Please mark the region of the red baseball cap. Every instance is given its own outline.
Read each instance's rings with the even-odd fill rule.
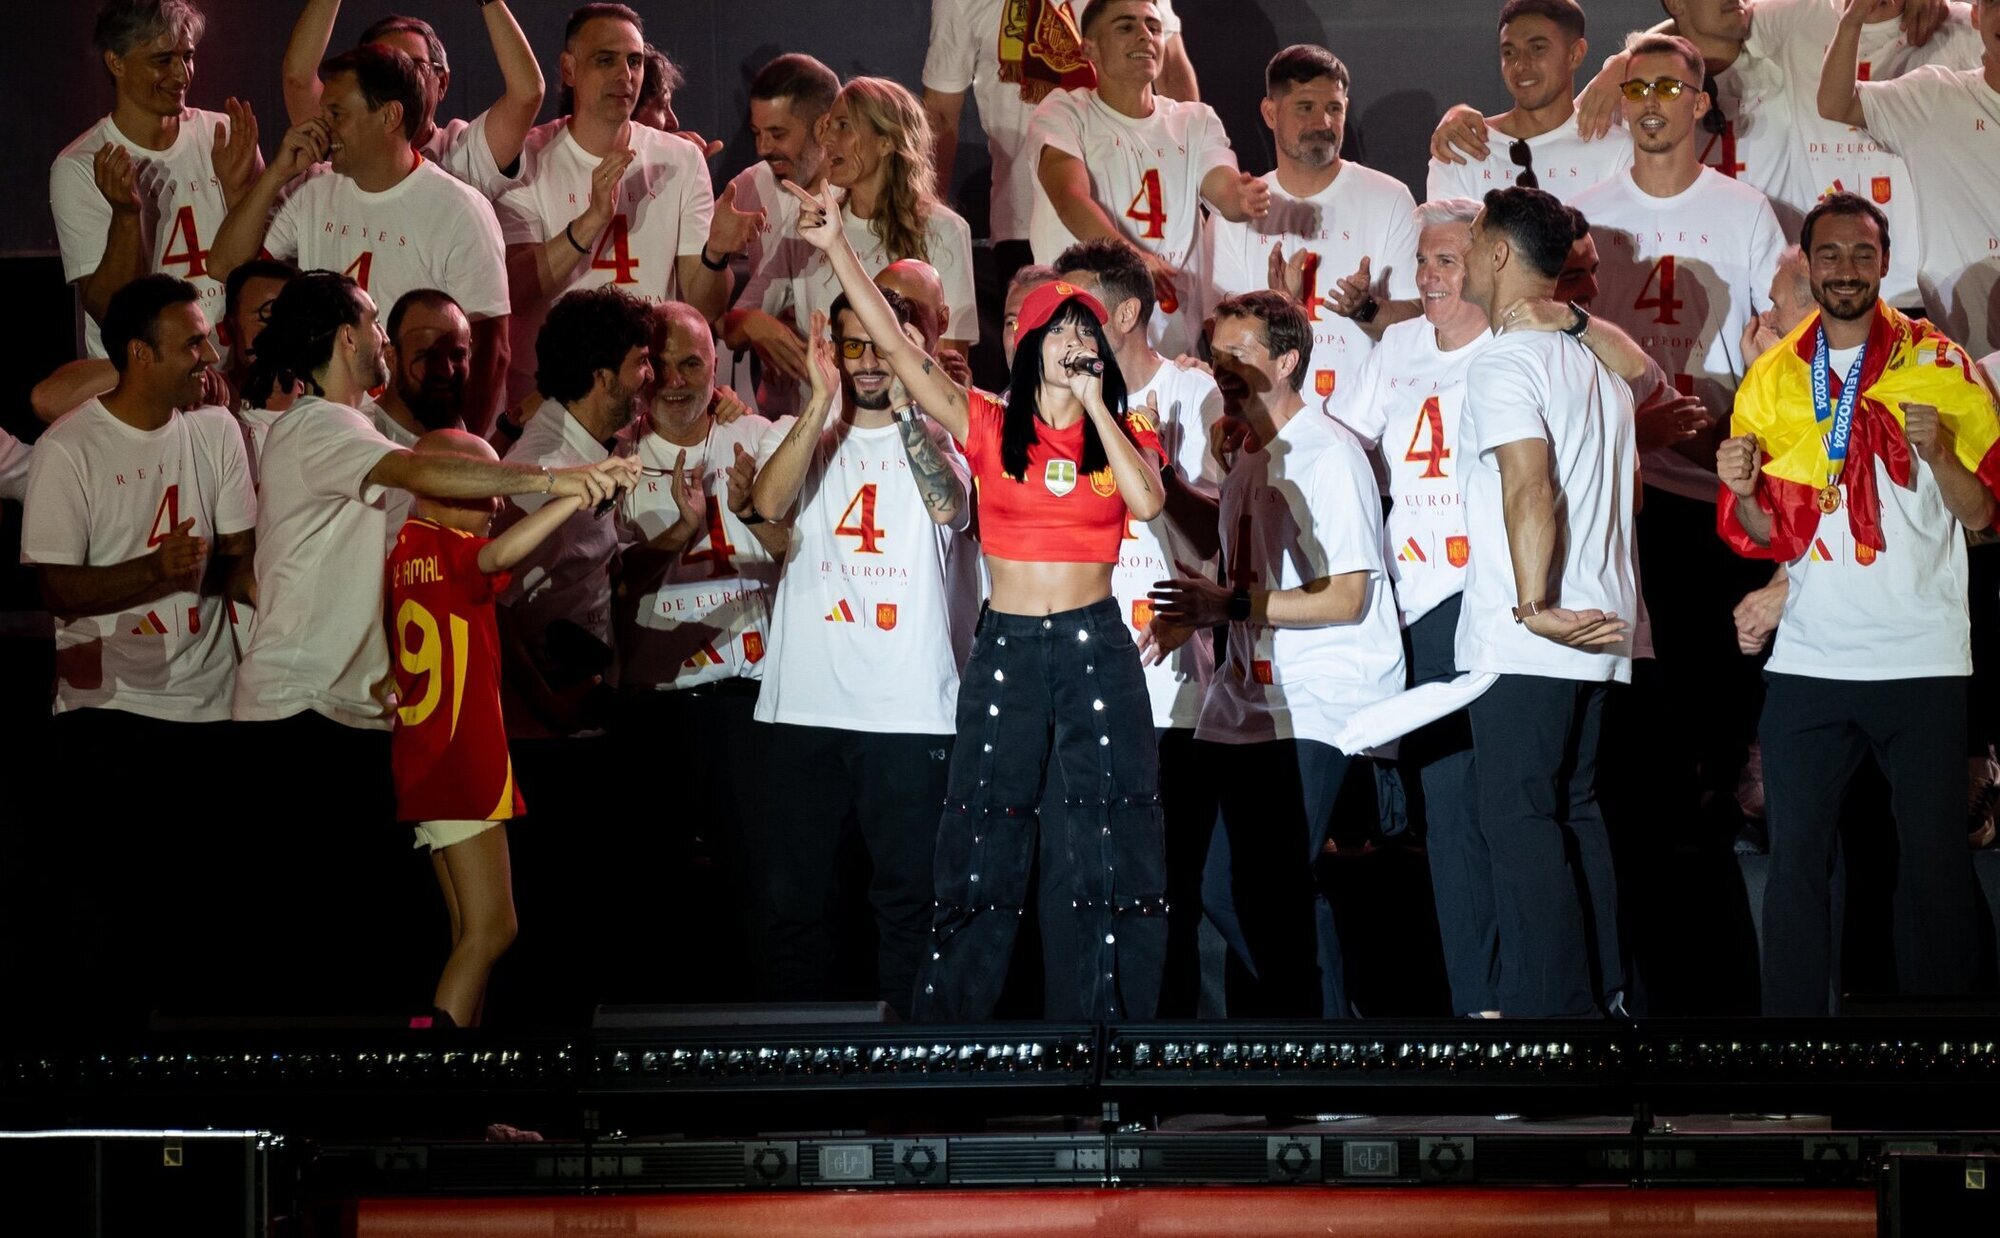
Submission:
[[[1108,313],[1101,302],[1090,293],[1063,279],[1039,286],[1024,299],[1017,320],[1015,339],[1017,344],[1023,335],[1046,324],[1065,301],[1076,300],[1095,316],[1100,325],[1108,321]]]

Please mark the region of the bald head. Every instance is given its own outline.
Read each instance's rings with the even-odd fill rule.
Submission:
[[[430,455],[452,455],[497,461],[498,456],[494,448],[485,440],[464,430],[454,429],[439,429],[429,431],[417,439],[411,450],[417,454]]]
[[[940,279],[936,269],[926,262],[916,259],[903,259],[888,265],[874,279],[878,287],[897,293],[909,300],[916,310],[915,323],[923,336],[926,349],[934,353],[949,324],[949,310],[945,303]]]
[[[650,307],[650,358],[654,384],[645,395],[653,427],[665,434],[684,430],[708,413],[715,388],[716,354],[710,325],[698,310],[683,302],[667,301]]]

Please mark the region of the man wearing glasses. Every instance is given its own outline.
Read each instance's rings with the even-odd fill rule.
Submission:
[[[791,530],[772,604],[771,645],[756,709],[760,748],[777,762],[752,786],[747,863],[760,882],[754,985],[760,999],[812,1000],[849,996],[838,976],[854,962],[836,927],[836,908],[865,892],[840,890],[846,845],[857,832],[872,868],[865,893],[877,926],[872,994],[907,1016],[920,963],[930,952],[934,851],[955,729],[960,657],[976,613],[976,574],[961,569],[971,508],[965,463],[943,429],[917,411],[844,295],[833,301],[830,323],[816,312],[808,330],[811,395],[800,417],[779,420],[760,447],[754,512]],[[909,300],[885,289],[884,296],[906,330],[916,315]]]
[[[1660,807],[1685,821],[1703,798],[1727,804],[1749,740],[1756,688],[1754,668],[1737,649],[1731,613],[1735,600],[1765,582],[1728,552],[1714,535],[1715,448],[1746,363],[1740,342],[1751,314],[1770,307],[1769,290],[1786,242],[1765,195],[1702,164],[1700,154],[1710,99],[1701,88],[1704,63],[1694,44],[1676,36],[1648,34],[1630,43],[1628,77],[1620,84],[1623,119],[1633,153],[1632,169],[1579,195],[1573,205],[1587,217],[1601,260],[1594,311],[1623,328],[1664,370],[1677,391],[1699,398],[1706,412],[1699,431],[1668,446],[1641,448],[1640,459],[1646,491],[1638,528],[1639,557],[1657,657],[1656,674],[1639,680],[1649,715],[1662,723],[1657,749],[1668,788]]]
[[[1465,104],[1452,108],[1433,136],[1427,195],[1431,202],[1460,197],[1478,201],[1487,190],[1512,185],[1541,188],[1567,202],[1587,188],[1626,171],[1632,160],[1630,144],[1615,139],[1588,142],[1580,132],[1572,96],[1574,74],[1588,53],[1584,12],[1574,0],[1509,0],[1499,17],[1501,73],[1515,107],[1488,119]]]

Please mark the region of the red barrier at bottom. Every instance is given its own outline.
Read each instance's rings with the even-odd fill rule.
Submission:
[[[1877,1230],[1873,1192],[1863,1190],[1543,1188],[1539,1189],[1166,1188],[1118,1190],[980,1190],[826,1193],[785,1195],[713,1194],[552,1198],[363,1200],[354,1207],[354,1238],[425,1238],[477,1234],[485,1238],[702,1235],[772,1238],[868,1235],[874,1238],[1048,1238],[1134,1236],[1177,1238],[1314,1234],[1335,1238],[1499,1238],[1616,1234],[1623,1238],[1870,1238]]]

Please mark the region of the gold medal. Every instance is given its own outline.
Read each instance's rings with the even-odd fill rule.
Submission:
[[[1840,509],[1841,501],[1840,491],[1837,483],[1830,483],[1817,492],[1817,505],[1820,512],[1825,515],[1831,515]]]

